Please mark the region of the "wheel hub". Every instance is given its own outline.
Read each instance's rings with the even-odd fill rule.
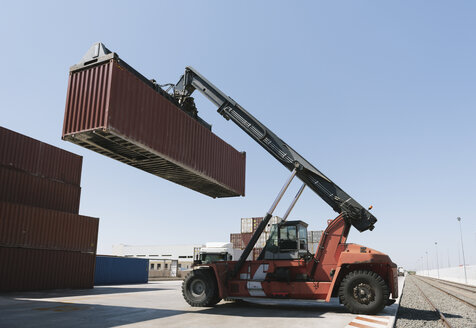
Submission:
[[[197,297],[203,295],[203,294],[205,291],[205,284],[203,280],[197,279],[193,281],[190,286],[190,290],[193,296]]]
[[[353,288],[353,296],[359,303],[364,304],[368,304],[375,299],[375,294],[373,290],[370,285],[364,283],[360,283]]]

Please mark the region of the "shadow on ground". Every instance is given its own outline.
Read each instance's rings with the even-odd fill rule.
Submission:
[[[248,302],[222,302],[212,308],[192,308],[184,304],[183,309],[168,309],[137,307],[132,304],[128,306],[119,306],[84,303],[84,298],[79,304],[73,301],[52,301],[31,299],[4,299],[0,304],[2,311],[2,317],[0,321],[0,327],[17,327],[26,328],[42,326],[47,327],[73,327],[106,328],[129,324],[142,323],[155,319],[172,317],[184,314],[197,315],[196,320],[202,321],[199,315],[203,315],[204,324],[210,319],[210,315],[240,317],[307,318],[318,318],[327,312],[346,312],[342,306],[319,303],[320,304],[304,304],[300,305],[284,304],[260,304]],[[150,288],[138,289],[138,291],[148,291]]]
[[[146,292],[164,290],[173,290],[173,288],[154,287],[131,287],[101,286],[97,286],[92,289],[69,289],[53,290],[39,291],[17,292],[4,292],[0,293],[0,297],[34,299],[54,298],[96,295],[108,294],[129,293]],[[139,285],[143,286],[143,284]]]
[[[439,316],[435,311],[431,310],[423,310],[401,306],[400,305],[397,315],[397,321],[401,319],[409,320],[422,321],[436,321],[441,320]],[[443,312],[443,315],[447,318],[462,318],[462,316]]]

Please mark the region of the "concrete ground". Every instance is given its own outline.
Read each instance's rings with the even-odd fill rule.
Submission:
[[[349,312],[334,299],[329,303],[310,301],[267,300],[239,303],[222,301],[213,308],[192,308],[183,299],[181,292],[181,281],[155,281],[148,284],[95,287],[93,290],[67,290],[0,294],[0,327],[92,327],[104,328],[121,326],[134,327],[230,327],[288,328],[293,327],[344,327],[357,317]],[[396,306],[386,307],[382,316],[390,316],[396,312]]]

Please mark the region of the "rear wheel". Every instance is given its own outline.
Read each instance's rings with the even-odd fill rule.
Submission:
[[[362,270],[357,270],[349,273],[342,281],[339,288],[339,294],[340,300],[350,312],[360,314],[374,314],[380,312],[387,304],[389,297],[389,290],[387,285],[381,276],[374,272]]]
[[[218,294],[218,289],[214,278],[209,270],[198,269],[200,270],[193,270],[186,276],[182,285],[182,293],[186,302],[195,307],[203,307],[212,306],[216,304],[221,300]]]

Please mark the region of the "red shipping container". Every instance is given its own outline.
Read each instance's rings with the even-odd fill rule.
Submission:
[[[94,272],[96,255],[92,253],[38,249],[8,247],[0,246],[0,291],[19,291],[30,290],[63,289],[68,288],[80,289],[93,288],[94,282]]]
[[[80,186],[82,163],[82,157],[53,146],[2,127],[0,127],[0,164],[13,167],[41,177],[43,177]]]
[[[33,206],[76,214],[79,213],[81,187],[36,176],[26,172],[10,167],[0,165],[0,201],[16,203]]]
[[[253,233],[241,233],[241,237],[242,243],[243,248],[247,248],[246,247],[250,241],[253,235]]]
[[[241,233],[231,233],[230,236],[230,241],[233,245],[233,248],[238,249],[242,249],[243,247]]]
[[[120,59],[115,52],[100,58],[91,66],[74,65],[70,71],[62,138],[122,162],[212,197],[228,197],[244,195],[245,185],[245,154],[236,150],[178,107],[165,95],[156,90],[153,84]]]
[[[48,249],[53,250],[77,251],[95,253],[96,251],[99,219],[95,218],[23,205],[4,202],[0,202],[0,245],[5,246]]]

